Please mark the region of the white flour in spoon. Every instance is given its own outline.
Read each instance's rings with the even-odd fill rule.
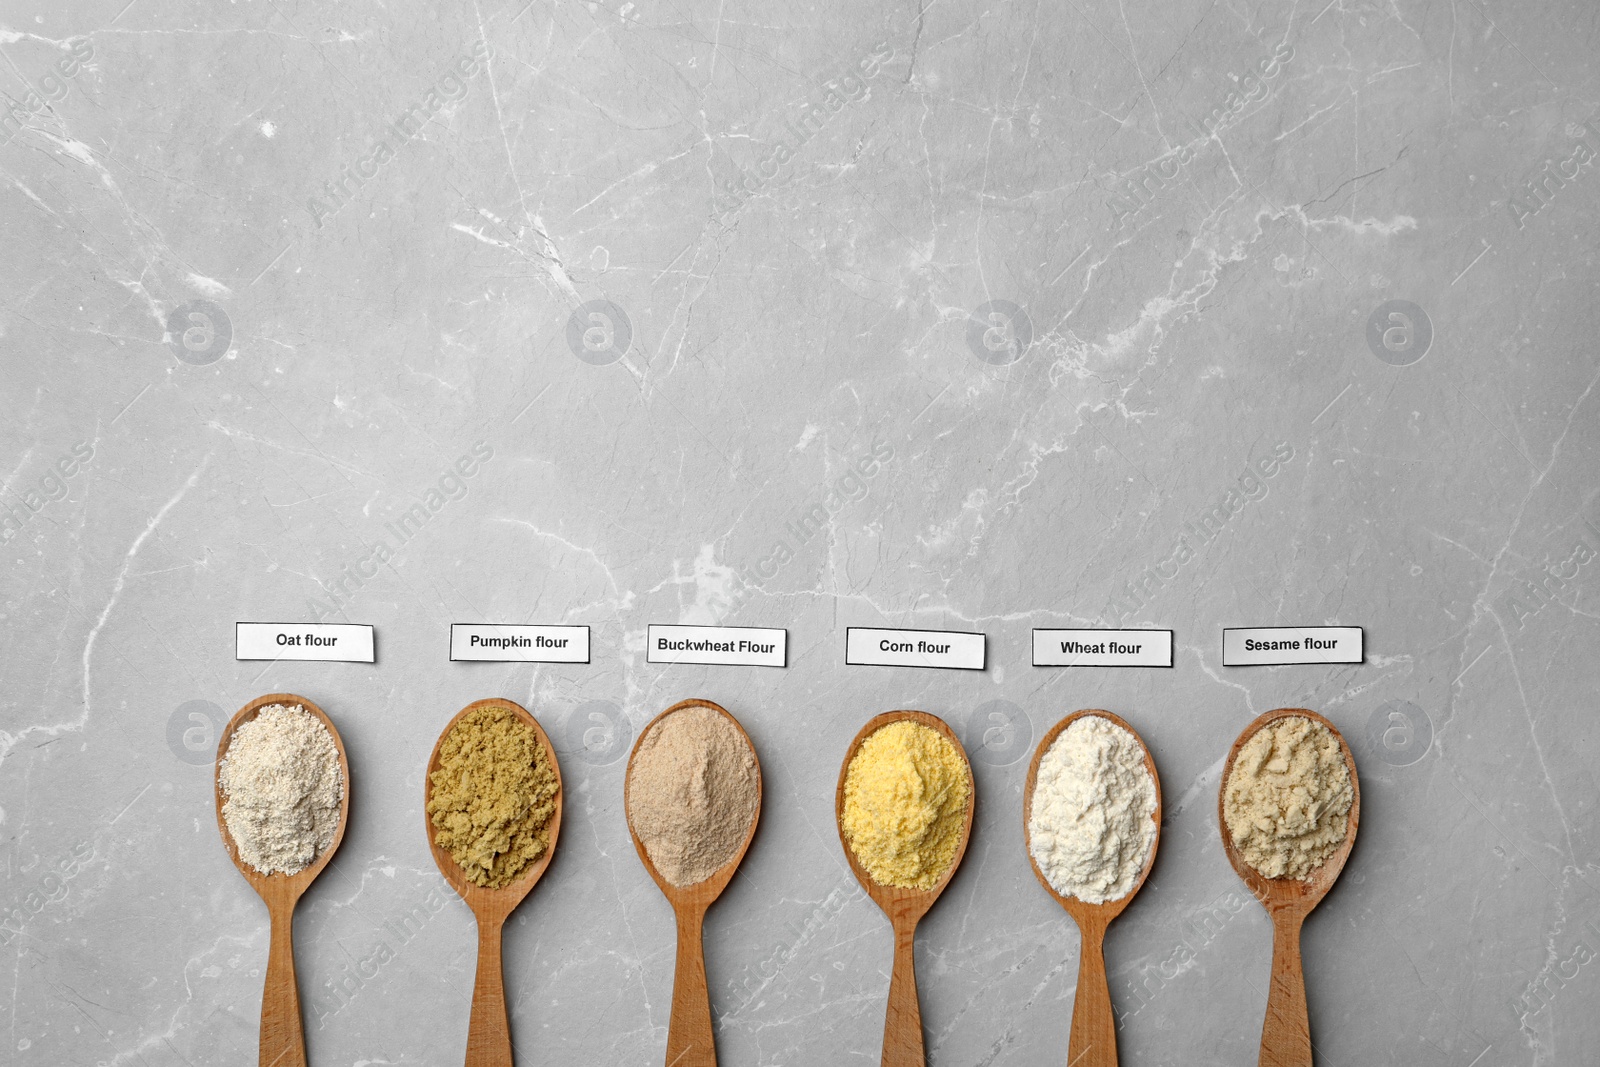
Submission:
[[[1057,736],[1040,763],[1033,794],[1029,830],[1031,855],[1051,886],[1058,892],[1091,904],[1120,899],[1132,891],[1154,843],[1156,795],[1154,780],[1145,765],[1143,748],[1130,732],[1104,718],[1086,714]]]
[[[218,772],[225,800],[221,813],[241,859],[259,872],[297,874],[331,844],[340,818],[343,785],[337,750],[325,725],[300,706],[268,705],[234,732]]]

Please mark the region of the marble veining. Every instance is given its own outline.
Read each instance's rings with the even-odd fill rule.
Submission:
[[[569,789],[551,871],[507,927],[505,973],[519,1063],[655,1063],[664,1051],[674,953],[671,911],[634,856],[621,810],[625,754],[644,722],[679,698],[705,696],[739,715],[762,757],[767,801],[749,857],[708,920],[706,956],[724,1064],[875,1064],[890,962],[889,926],[851,878],[834,828],[833,787],[848,740],[873,713],[915,707],[946,717],[975,755],[977,814],[965,865],[920,931],[921,990],[931,1065],[1041,1064],[1064,1060],[1079,948],[1073,925],[1033,879],[1023,846],[1020,791],[1033,744],[1073,709],[1106,707],[1138,728],[1161,771],[1167,816],[1152,877],[1106,944],[1124,1064],[1254,1063],[1266,993],[1271,927],[1222,855],[1214,803],[1227,747],[1256,713],[1287,704],[1322,711],[1355,746],[1364,800],[1360,836],[1343,878],[1304,931],[1313,1034],[1322,1063],[1499,1067],[1581,1063],[1600,1040],[1600,875],[1593,711],[1600,516],[1596,383],[1597,28],[1589,4],[1201,2],[818,4],[678,3],[10,0],[0,8],[0,545],[4,655],[0,739],[0,1063],[159,1067],[253,1061],[268,916],[219,846],[211,799],[214,740],[233,710],[265,691],[302,692],[338,722],[351,761],[352,819],[339,854],[298,910],[298,966],[313,1064],[452,1064],[463,1054],[475,948],[470,915],[432,867],[422,826],[422,770],[439,728],[468,701],[497,694],[523,702],[551,733]],[[233,622],[323,619],[377,626],[376,664],[235,662]],[[1162,627],[1176,632],[1172,669],[1032,668],[1032,627]],[[786,669],[649,664],[649,623],[788,627]],[[1365,664],[1223,668],[1222,626],[1362,625]],[[450,622],[588,624],[591,664],[451,664]],[[983,630],[984,672],[844,666],[847,626]]]

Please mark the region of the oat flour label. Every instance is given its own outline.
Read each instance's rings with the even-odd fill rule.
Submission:
[[[236,626],[236,660],[275,660],[375,662],[374,626],[355,624],[238,622]]]

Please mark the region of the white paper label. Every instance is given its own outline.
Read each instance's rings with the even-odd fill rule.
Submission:
[[[1364,635],[1361,627],[1323,626],[1290,627],[1226,628],[1223,632],[1223,666],[1232,666],[1338,663],[1360,663],[1364,661]]]
[[[766,628],[652,624],[647,627],[647,662],[768,666],[786,667],[787,630],[778,628]]]
[[[985,667],[986,635],[982,633],[934,630],[885,629],[852,627],[847,629],[846,663],[850,665],[875,665],[980,670]]]
[[[451,624],[450,660],[458,661],[589,663],[590,630],[589,626],[496,624]]]
[[[375,662],[374,626],[351,624],[260,623],[240,622],[236,624],[236,660],[274,660]]]
[[[1173,631],[1161,629],[1033,629],[1033,666],[1153,667],[1168,668],[1173,667]]]

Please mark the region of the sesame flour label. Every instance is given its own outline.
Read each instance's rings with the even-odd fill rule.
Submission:
[[[1364,663],[1364,633],[1361,627],[1339,626],[1291,627],[1226,628],[1223,632],[1223,666],[1234,666],[1339,663]]]

